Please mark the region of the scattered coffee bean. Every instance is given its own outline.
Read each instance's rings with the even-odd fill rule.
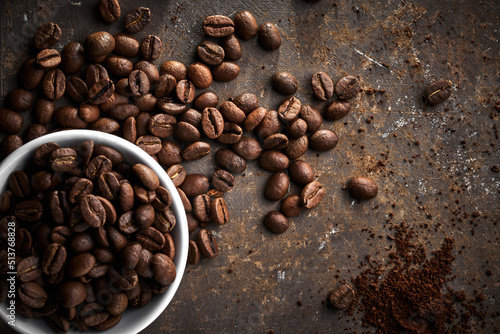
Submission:
[[[348,184],[348,188],[350,195],[358,199],[372,199],[376,197],[378,193],[378,187],[376,183],[372,180],[368,178],[364,177],[356,177],[351,179]]]
[[[101,16],[105,21],[109,23],[113,23],[117,21],[121,15],[121,9],[118,0],[100,0],[99,3],[99,12]]]
[[[449,98],[451,94],[451,81],[444,80],[440,80],[432,83],[430,85],[426,90],[424,96],[425,101],[430,104],[439,104],[443,102]]]
[[[62,34],[61,30],[57,24],[51,22],[47,22],[38,28],[38,29],[34,36],[33,41],[36,48],[41,50],[49,48],[56,44],[59,40]]]
[[[148,35],[143,38],[141,42],[140,49],[141,54],[144,59],[148,61],[151,61],[156,59],[161,55],[163,47],[162,41],[158,36],[152,35]]]
[[[336,146],[338,142],[338,138],[336,134],[332,131],[327,129],[322,129],[317,131],[312,134],[309,140],[309,148],[314,151],[327,151],[332,149]]]
[[[278,49],[281,45],[281,37],[280,33],[275,25],[271,23],[267,22],[260,25],[258,29],[258,43],[265,49],[271,51]]]
[[[197,238],[197,244],[202,255],[208,259],[212,259],[218,256],[219,248],[218,250],[218,245],[215,238],[209,230],[203,229],[198,232]]]
[[[287,72],[278,72],[273,75],[272,80],[272,88],[281,94],[286,95],[292,95],[297,91],[298,85],[297,79],[291,74]]]
[[[263,221],[265,226],[270,230],[275,233],[279,234],[283,233],[289,228],[290,224],[288,220],[288,218],[278,211],[272,210],[265,215]]]
[[[323,198],[325,194],[325,190],[321,183],[316,181],[312,181],[305,186],[302,191],[300,195],[303,204],[305,208],[311,209],[317,206]]]
[[[356,295],[354,289],[350,285],[344,284],[336,288],[329,296],[329,300],[333,307],[339,310],[345,309],[351,305],[354,300]]]
[[[355,97],[359,92],[361,88],[359,81],[355,77],[351,76],[347,76],[340,79],[335,86],[335,94],[342,100],[349,100]]]
[[[223,48],[219,45],[215,43],[208,41],[204,41],[197,47],[197,55],[205,64],[210,65],[218,65],[224,60],[225,56],[225,52]]]
[[[223,37],[231,35],[234,31],[234,22],[229,18],[225,16],[221,15],[214,15],[206,17],[203,21],[203,26],[202,24],[204,34],[211,37]]]
[[[135,33],[141,31],[149,22],[151,18],[151,13],[149,8],[143,7],[138,7],[132,11],[125,17],[124,21],[125,29],[131,33]]]
[[[343,101],[335,100],[326,105],[326,106],[324,110],[324,115],[325,120],[332,121],[334,121],[342,118],[348,114],[351,108],[351,104],[347,101]]]
[[[314,95],[317,99],[325,101],[329,99],[333,96],[334,89],[334,85],[332,80],[326,73],[322,72],[318,72],[312,75],[311,81],[311,85],[313,90]]]
[[[234,19],[234,28],[236,33],[241,39],[245,40],[249,40],[257,35],[258,25],[256,21],[254,16],[248,11],[242,11],[237,14]]]

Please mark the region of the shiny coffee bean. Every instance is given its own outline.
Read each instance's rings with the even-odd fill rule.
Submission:
[[[332,121],[334,121],[342,118],[348,114],[351,109],[351,104],[347,101],[334,100],[325,106],[324,112],[323,116],[325,120]]]
[[[208,66],[200,62],[196,62],[189,65],[187,69],[187,76],[190,81],[194,84],[196,88],[206,88],[212,84],[213,80],[212,74]]]
[[[224,129],[224,120],[220,112],[215,108],[208,107],[204,109],[202,113],[202,122],[201,120],[203,130],[206,136],[211,139],[215,139],[219,137],[222,133]]]
[[[33,41],[36,48],[41,50],[49,48],[56,44],[59,40],[61,36],[61,30],[57,24],[51,22],[47,22],[39,27],[34,36]]]
[[[41,263],[41,268],[46,275],[56,274],[62,269],[66,262],[67,257],[67,253],[66,249],[62,244],[56,243],[51,243],[44,251]]]
[[[40,68],[48,70],[48,69],[52,69],[58,66],[61,62],[61,57],[60,52],[54,49],[44,49],[38,53],[35,59],[36,59],[36,63]]]
[[[54,103],[54,101],[47,99],[43,98],[39,98],[36,103],[35,106],[35,110],[36,120],[41,124],[47,125],[52,119],[53,114],[55,110]]]
[[[278,112],[273,110],[269,110],[261,121],[256,128],[256,130],[258,137],[264,139],[268,137],[273,134],[277,133],[281,130],[282,124],[279,118]]]
[[[234,176],[230,173],[224,170],[216,170],[212,175],[211,182],[214,188],[223,192],[227,192],[233,188],[235,184],[235,180]]]
[[[182,155],[183,160],[187,161],[191,161],[200,159],[205,156],[209,154],[211,150],[210,146],[211,145],[207,143],[202,141],[196,141],[182,149],[181,155]]]
[[[30,188],[30,183],[29,179],[27,175],[24,171],[16,171],[12,173],[11,173],[8,179],[9,185],[9,187],[13,194],[21,198],[29,195],[31,187]]]
[[[74,307],[82,303],[86,299],[87,295],[87,291],[85,287],[81,282],[75,281],[67,281],[58,286],[56,293],[56,297],[63,307]]]
[[[276,172],[271,175],[266,184],[264,194],[266,199],[273,201],[277,201],[280,200],[287,194],[289,186],[289,178],[287,174],[282,172]]]
[[[89,90],[89,99],[91,103],[95,105],[99,105],[105,103],[111,96],[114,92],[115,87],[113,83],[110,79],[103,79],[91,86]]]
[[[291,74],[287,72],[278,72],[273,75],[272,80],[272,86],[274,90],[281,94],[286,95],[292,95],[297,91],[298,85],[297,79]]]
[[[218,197],[211,201],[210,205],[210,209],[211,217],[214,222],[219,225],[223,225],[228,223],[230,218],[229,215],[229,211],[225,200],[221,197]]]
[[[151,190],[155,190],[157,189],[159,185],[159,181],[158,177],[154,171],[152,169],[145,165],[141,164],[135,164],[132,168],[134,173],[138,179],[140,183],[146,187],[146,188]]]
[[[180,164],[183,159],[181,155],[181,148],[175,143],[169,140],[164,140],[162,143],[162,148],[157,154],[158,159],[161,164],[167,167],[176,164]]]
[[[224,50],[225,55],[225,59],[228,60],[234,61],[239,60],[242,56],[242,49],[240,43],[238,39],[235,35],[229,35],[221,40],[221,45]]]
[[[178,100],[182,103],[187,104],[192,102],[195,96],[195,87],[193,83],[192,83],[188,80],[182,80],[177,83],[175,91],[176,96]]]
[[[109,76],[107,71],[102,65],[98,64],[92,64],[87,67],[85,74],[85,80],[87,84],[88,87],[92,87],[95,84],[104,79],[109,79]]]
[[[66,89],[66,78],[63,72],[56,68],[50,70],[46,72],[42,80],[42,88],[45,96],[49,99],[54,100],[58,100],[63,96]]]
[[[176,275],[176,270],[175,266],[173,262],[167,255],[161,253],[157,253],[153,255],[151,263],[151,267],[153,271],[153,276],[156,281],[162,285],[165,286],[172,284],[174,282]]]
[[[156,137],[157,136],[145,135],[147,136],[142,136],[137,139],[135,143],[138,146],[150,155],[158,153],[161,150],[162,146],[160,138]]]
[[[127,58],[135,58],[139,52],[140,44],[138,40],[132,36],[124,33],[114,34],[115,43],[115,47],[114,52],[118,54]]]
[[[234,28],[235,32],[238,36],[240,38],[244,40],[249,40],[257,35],[258,29],[258,25],[254,16],[248,11],[242,11],[237,14],[234,19]]]
[[[63,172],[68,171],[78,166],[78,156],[76,151],[70,148],[59,148],[51,152],[50,157],[50,168],[57,172]]]
[[[246,118],[244,111],[237,107],[235,103],[231,101],[226,101],[220,104],[219,110],[225,121],[232,123],[240,124],[244,122]]]
[[[70,77],[70,78],[66,84],[66,91],[71,98],[77,103],[81,103],[87,100],[88,96],[88,88],[86,84],[83,80],[78,77],[72,76],[74,77]]]
[[[40,265],[40,258],[37,256],[31,256],[25,258],[16,265],[18,279],[22,282],[27,282],[34,281],[42,275],[42,271]]]
[[[192,240],[189,241],[188,256],[188,263],[192,265],[194,265],[198,263],[201,259],[201,253],[196,241]]]
[[[285,132],[288,137],[292,139],[297,139],[305,135],[307,130],[307,123],[301,118],[297,118],[287,124],[285,128]]]
[[[355,77],[351,76],[347,76],[342,78],[336,83],[335,88],[335,94],[342,100],[349,100],[355,97],[359,92],[361,88],[359,81]]]
[[[299,99],[295,97],[291,97],[282,101],[281,105],[279,107],[278,111],[278,115],[280,119],[286,122],[289,122],[295,119],[299,114],[301,107],[301,103]]]
[[[142,56],[145,60],[150,61],[157,59],[161,54],[163,47],[163,45],[161,39],[157,36],[153,35],[149,35],[144,37],[143,38],[141,42],[140,49],[140,51]]]
[[[174,133],[178,139],[188,142],[193,142],[197,141],[201,138],[201,134],[199,130],[194,126],[191,124],[184,122],[179,122],[174,129]]]
[[[193,108],[200,112],[204,110],[205,108],[210,107],[216,108],[219,102],[219,98],[215,93],[211,92],[204,92],[197,96],[193,101]]]
[[[289,228],[290,224],[288,220],[288,218],[278,211],[272,210],[265,215],[263,221],[265,226],[270,230],[275,233],[279,234],[283,233]]]
[[[307,125],[307,131],[309,132],[313,132],[317,130],[321,127],[322,123],[322,117],[318,110],[314,107],[310,105],[303,105],[300,110],[299,117],[305,121]]]
[[[235,153],[231,150],[227,149],[221,149],[216,153],[215,160],[217,166],[233,174],[242,173],[246,168],[246,160],[241,157]]]
[[[262,107],[258,107],[250,113],[248,115],[245,121],[244,122],[244,127],[246,131],[251,131],[257,127],[263,120],[266,117],[268,110]]]
[[[77,129],[82,129],[87,127],[88,123],[81,119],[79,115],[79,110],[72,106],[64,106],[55,110],[53,117],[54,121],[59,125],[63,127]]]
[[[187,197],[194,197],[201,194],[208,192],[210,186],[208,177],[202,174],[188,174],[182,183],[179,187],[183,190]]]
[[[164,62],[160,67],[160,72],[162,75],[165,74],[169,74],[173,76],[178,81],[179,81],[186,78],[186,73],[187,69],[186,69],[185,65],[177,61],[171,60]]]
[[[280,33],[276,26],[271,23],[267,22],[260,25],[258,29],[258,36],[257,34],[258,43],[265,49],[270,51],[278,49],[281,45],[281,38]]]
[[[137,242],[139,242],[143,248],[147,249],[152,252],[156,252],[164,247],[165,241],[163,234],[157,229],[153,227],[146,227],[148,228],[141,229],[137,232],[135,237]]]
[[[195,196],[193,199],[193,214],[199,222],[201,222],[202,226],[211,221],[211,210],[210,205],[211,201],[210,197],[206,194],[202,194]]]
[[[174,76],[173,76],[169,74],[163,74],[163,75],[159,77],[158,81],[156,82],[155,95],[157,98],[161,98],[166,96],[170,94],[176,87],[177,83],[177,81]]]
[[[23,63],[19,71],[19,82],[22,87],[27,90],[31,91],[38,87],[45,73],[46,72],[35,64],[35,59],[29,59]]]
[[[18,132],[22,129],[24,122],[24,118],[20,113],[4,108],[0,108],[0,130],[7,133],[13,134]]]
[[[259,142],[253,138],[249,137],[242,136],[238,142],[233,144],[232,148],[235,153],[241,157],[246,160],[253,160],[258,159],[262,151],[262,148]]]
[[[259,160],[259,165],[264,169],[270,171],[277,172],[285,170],[289,166],[289,161],[288,157],[284,154],[278,151],[265,151],[260,154]]]
[[[208,41],[203,41],[197,48],[197,54],[200,59],[206,64],[215,66],[220,64],[224,60],[225,54],[224,49],[219,45],[215,43]]]
[[[143,7],[138,7],[132,11],[125,17],[124,22],[125,28],[128,32],[133,33],[141,31],[149,22],[151,18],[151,13],[149,8]]]
[[[450,97],[451,93],[451,81],[444,80],[440,80],[432,83],[430,85],[426,90],[424,96],[426,103],[431,104],[439,104],[445,101]]]
[[[230,101],[234,102],[238,108],[239,108],[244,111],[246,115],[247,115],[259,107],[259,104],[258,99],[256,95],[251,93],[244,93],[239,95],[234,98],[230,98]]]
[[[233,144],[237,142],[241,139],[243,132],[242,128],[238,125],[234,123],[230,123],[226,122],[225,121],[222,134],[217,138],[217,142],[218,141],[225,144]]]
[[[322,129],[317,131],[312,134],[309,140],[309,148],[314,151],[327,151],[332,149],[336,146],[338,142],[338,138],[336,134],[332,131],[327,129]]]
[[[232,81],[238,77],[240,70],[239,66],[236,63],[227,61],[223,61],[222,63],[212,68],[212,74],[213,78],[215,81],[224,82]]]
[[[368,178],[364,177],[356,177],[351,179],[348,184],[348,188],[350,195],[358,199],[372,199],[376,197],[378,193],[378,187],[376,183],[372,180]]]
[[[118,0],[100,0],[99,3],[99,12],[101,16],[105,21],[109,23],[113,23],[117,21],[121,15],[121,8],[119,3]]]
[[[215,15],[209,16],[204,18],[202,26],[204,34],[211,37],[223,37],[231,35],[234,31],[234,22],[228,17],[221,15]]]
[[[178,102],[177,100],[171,97],[165,96],[161,98],[157,98],[156,107],[159,109],[163,112],[172,115],[178,115],[184,112],[187,108],[186,104]]]
[[[149,119],[148,125],[148,129],[150,133],[160,138],[166,138],[171,136],[174,132],[174,128],[177,122],[175,117],[167,114],[160,113],[153,116]]]
[[[40,308],[44,306],[46,302],[48,297],[47,293],[38,283],[32,282],[27,282],[19,284],[18,292],[17,296],[22,303],[29,307],[36,308]]]
[[[84,52],[83,45],[77,42],[72,41],[65,46],[61,52],[61,62],[60,67],[63,72],[67,75],[74,75],[79,72],[82,68],[85,62]]]
[[[304,207],[303,206],[302,201],[300,197],[300,194],[291,194],[281,200],[280,208],[280,212],[287,217],[293,217],[299,215],[302,211]]]
[[[321,183],[316,181],[312,181],[304,187],[300,195],[303,204],[305,208],[311,209],[317,206],[323,198],[325,194],[325,190]]]
[[[307,150],[309,143],[308,137],[306,136],[302,136],[302,137],[295,139],[291,139],[288,145],[284,150],[285,155],[291,160],[293,160],[301,157]]]
[[[148,93],[150,89],[150,84],[149,79],[146,74],[146,73],[140,70],[133,70],[130,74],[128,78],[129,85],[131,92],[134,96],[138,96],[147,94]]]
[[[203,229],[198,232],[197,238],[197,244],[203,256],[209,259],[213,259],[213,258],[217,257],[219,252],[218,245],[215,238],[212,233],[208,230]]]
[[[84,42],[84,46],[85,54],[89,60],[93,63],[100,63],[114,50],[115,46],[115,42],[114,37],[109,33],[104,31],[100,31],[91,34],[86,37]]]
[[[332,80],[326,73],[322,72],[316,72],[311,78],[311,84],[314,96],[318,99],[324,101],[330,99],[333,95],[334,89],[334,85]]]
[[[33,104],[33,94],[27,90],[23,89],[14,89],[7,94],[6,99],[11,109],[18,112],[25,111],[31,108]]]
[[[299,185],[306,185],[314,180],[314,173],[310,165],[306,162],[302,160],[295,160],[290,163],[288,169],[288,173],[290,177],[293,182]]]
[[[333,307],[339,310],[345,309],[351,305],[355,298],[356,294],[354,290],[351,286],[346,284],[347,285],[342,285],[338,287],[330,294],[329,299],[330,302]]]
[[[103,63],[106,68],[111,75],[121,78],[128,77],[133,70],[133,66],[132,62],[128,59],[124,57],[116,55],[110,55],[105,59]]]

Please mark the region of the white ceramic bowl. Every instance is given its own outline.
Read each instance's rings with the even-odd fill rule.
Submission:
[[[144,329],[156,319],[165,309],[174,296],[182,278],[187,260],[189,237],[186,217],[182,202],[174,185],[164,170],[152,157],[132,143],[113,135],[101,132],[89,130],[65,130],[40,137],[25,144],[8,156],[0,165],[0,193],[6,190],[9,175],[16,170],[24,169],[25,164],[31,157],[36,148],[45,143],[56,142],[62,147],[76,145],[86,140],[93,140],[98,144],[104,144],[119,150],[123,155],[125,161],[131,164],[139,162],[148,166],[154,170],[160,179],[160,184],[168,190],[173,198],[173,202],[171,207],[175,214],[177,221],[176,225],[171,234],[175,242],[176,250],[174,261],[176,268],[176,278],[165,293],[154,296],[146,306],[138,308],[128,308],[123,314],[120,322],[115,326],[105,331],[95,331],[91,330],[84,333],[118,333],[122,334],[137,333]],[[26,319],[17,313],[15,321],[16,326],[11,328],[21,333],[31,333],[36,334],[53,332],[44,320],[32,319]],[[0,316],[5,322],[9,321],[7,317],[7,304],[0,304]],[[72,326],[69,333],[80,332],[76,327]]]

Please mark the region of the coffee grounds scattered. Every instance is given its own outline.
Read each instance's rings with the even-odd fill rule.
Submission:
[[[408,228],[403,224],[396,226],[396,235],[388,237],[395,242],[395,250],[389,254],[389,260],[384,264],[374,260],[368,255],[365,264],[370,267],[356,277],[352,279],[357,291],[358,300],[347,310],[348,314],[352,315],[356,309],[363,313],[363,327],[375,326],[378,334],[415,333],[468,333],[471,329],[470,322],[474,317],[476,322],[484,326],[485,313],[478,310],[482,308],[480,297],[468,300],[463,291],[457,291],[445,286],[456,277],[452,275],[452,264],[456,258],[452,254],[454,247],[454,239],[450,238],[445,239],[439,250],[432,252],[432,256],[427,259],[426,250],[421,244],[412,243],[411,239],[415,236],[415,231]]]

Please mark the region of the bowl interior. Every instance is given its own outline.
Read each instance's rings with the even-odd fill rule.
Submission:
[[[149,304],[140,308],[129,308],[122,315],[121,321],[115,326],[105,331],[88,331],[84,333],[136,333],[144,329],[160,315],[172,299],[181,281],[185,268],[188,252],[188,230],[186,217],[182,202],[174,185],[162,167],[148,154],[134,144],[114,135],[92,130],[66,130],[43,136],[27,143],[8,156],[0,165],[0,193],[6,190],[9,175],[14,171],[24,169],[25,164],[31,159],[34,150],[44,143],[55,142],[62,146],[76,145],[86,140],[94,140],[95,143],[107,145],[120,151],[123,155],[124,161],[130,164],[141,162],[153,169],[160,179],[160,184],[170,192],[173,200],[171,208],[175,214],[177,222],[171,234],[174,240],[176,248],[176,254],[173,261],[176,266],[177,277],[164,294],[154,295]],[[15,330],[21,333],[48,333],[53,332],[44,320],[32,319],[27,319],[17,314],[15,318]],[[0,309],[0,317],[8,323],[7,303],[2,303]],[[80,332],[76,326],[72,326],[69,332]]]

